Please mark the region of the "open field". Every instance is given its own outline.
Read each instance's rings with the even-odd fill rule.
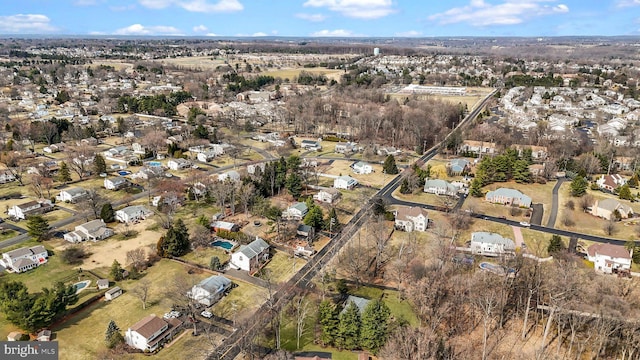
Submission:
[[[284,80],[289,79],[292,83],[295,77],[296,79],[302,71],[306,72],[317,76],[322,74],[326,76],[327,79],[339,81],[340,77],[344,72],[341,70],[321,68],[293,68],[274,70],[265,71],[260,74],[263,75],[272,76],[275,78],[280,78]]]
[[[305,265],[307,261],[303,259],[295,257],[281,251],[276,251],[268,264],[260,271],[265,273],[265,278],[270,276],[270,281],[275,285],[288,281],[301,267]]]
[[[235,280],[236,287],[230,290],[228,294],[218,301],[210,310],[215,315],[231,320],[239,322],[252,316],[253,312],[268,298],[268,290],[246,282]]]
[[[190,57],[169,58],[157,60],[152,60],[154,62],[193,69],[206,70],[212,70],[225,63],[223,59],[210,56],[196,56]]]
[[[186,261],[204,266],[209,267],[212,257],[215,256],[219,258],[222,265],[230,259],[230,255],[223,250],[216,247],[208,247],[206,248],[199,248],[188,253],[181,258]]]
[[[450,95],[439,95],[419,94],[415,95],[420,99],[430,98],[448,102],[455,104],[461,103],[467,105],[468,109],[472,110],[477,103],[493,90],[492,88],[476,87],[466,87],[466,93],[464,96]],[[404,99],[408,97],[410,98],[415,96],[411,94],[406,94],[392,93],[390,97],[397,99]]]

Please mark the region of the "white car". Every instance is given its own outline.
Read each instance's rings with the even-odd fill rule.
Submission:
[[[523,221],[519,223],[521,226],[526,227],[530,227],[531,225],[530,223]]]
[[[210,312],[205,310],[206,311],[202,311],[200,315],[206,318],[210,318],[214,315]]]

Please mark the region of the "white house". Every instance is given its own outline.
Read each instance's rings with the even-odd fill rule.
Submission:
[[[266,164],[264,163],[258,163],[256,164],[249,164],[247,167],[247,173],[251,174],[252,175],[256,174],[257,170],[260,169],[260,173],[264,173],[265,168]]]
[[[315,151],[319,151],[323,148],[322,147],[319,141],[309,140],[302,140],[301,143],[300,147],[304,149]]]
[[[106,178],[103,183],[105,188],[108,190],[118,190],[126,187],[130,184],[129,183],[127,179],[123,177],[116,177],[112,178]]]
[[[116,286],[112,288],[105,292],[105,300],[109,301],[114,299],[122,295],[123,291],[120,287]]]
[[[359,174],[369,174],[373,172],[373,168],[370,164],[360,161],[352,165],[352,169],[354,173]]]
[[[593,262],[596,270],[606,273],[610,273],[621,270],[626,271],[630,270],[632,258],[630,253],[624,246],[605,243],[598,243],[590,246],[587,250],[587,259]]]
[[[191,161],[181,158],[177,158],[175,159],[170,159],[167,163],[167,167],[172,170],[178,170],[187,169],[191,167],[192,165]]]
[[[25,247],[6,252],[2,254],[2,258],[0,261],[1,265],[8,270],[16,273],[20,273],[37,267],[47,262],[48,256],[47,250],[41,245],[30,247]]]
[[[236,182],[240,181],[241,176],[238,172],[234,170],[230,170],[230,171],[225,172],[218,175],[218,181],[224,181],[228,179],[232,181]]]
[[[75,227],[75,231],[67,233],[63,235],[64,239],[72,243],[76,243],[88,240],[95,241],[106,239],[114,234],[113,230],[107,227],[102,219],[96,219],[80,225]]]
[[[208,278],[204,279],[199,283],[195,285],[187,295],[190,298],[206,306],[210,306],[216,303],[231,286],[233,282],[222,275],[215,275]]]
[[[198,152],[196,156],[197,160],[201,162],[209,162],[213,160],[218,154],[214,151],[212,150],[208,150],[206,151]]]
[[[612,192],[617,188],[626,184],[627,180],[619,174],[612,174],[610,175],[602,175],[598,180],[597,178],[596,183],[600,189]]]
[[[355,179],[349,176],[340,176],[336,178],[335,177],[333,187],[337,189],[345,189],[349,190],[354,188],[358,185],[358,181]]]
[[[127,330],[124,337],[126,344],[132,347],[144,351],[155,351],[161,345],[174,335],[178,327],[182,325],[181,321],[177,319],[170,319],[167,321],[152,314],[139,321]]]
[[[284,210],[282,214],[282,218],[286,220],[300,220],[307,214],[308,210],[306,203],[302,202],[297,202]]]
[[[56,196],[56,200],[59,201],[67,202],[71,203],[75,203],[83,199],[88,196],[88,191],[80,187],[75,187],[63,190]]]
[[[313,199],[322,202],[330,204],[332,204],[338,200],[340,198],[341,194],[336,188],[329,188],[325,189],[321,189],[317,194],[313,195]]]
[[[242,245],[236,252],[231,255],[230,266],[234,268],[247,271],[251,273],[260,268],[269,258],[269,244],[264,241],[263,239],[256,237],[256,240],[247,245]]]
[[[10,207],[7,212],[9,216],[18,220],[23,220],[32,215],[41,214],[53,210],[53,206],[50,201],[46,200],[42,201],[32,201]]]
[[[445,180],[439,179],[429,179],[425,181],[424,192],[439,195],[457,196],[458,192],[460,188],[452,184]]]
[[[427,211],[425,209],[418,207],[413,207],[401,206],[396,210],[395,215],[395,222],[394,224],[396,228],[407,232],[418,231],[425,231],[428,227],[429,219]]]
[[[473,232],[471,235],[471,242],[470,246],[472,253],[487,256],[496,256],[508,254],[512,254],[515,250],[515,244],[511,239],[505,238],[498,234],[486,232]]]
[[[352,142],[338,142],[335,146],[334,152],[339,153],[346,154],[354,152],[358,149],[356,148],[357,144]]]
[[[153,215],[153,212],[142,205],[132,205],[116,211],[115,215],[115,219],[120,222],[127,223],[145,219],[147,217]]]
[[[9,170],[4,170],[0,171],[0,184],[3,184],[15,181],[16,179],[14,174]]]

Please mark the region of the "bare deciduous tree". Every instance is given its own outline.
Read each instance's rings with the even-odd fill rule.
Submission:
[[[146,309],[151,283],[147,280],[143,278],[143,279],[139,280],[137,286],[132,289],[132,293],[141,301],[143,310]]]
[[[138,248],[129,251],[128,250],[126,254],[127,262],[133,266],[137,271],[143,270],[146,260],[146,253],[144,248]]]

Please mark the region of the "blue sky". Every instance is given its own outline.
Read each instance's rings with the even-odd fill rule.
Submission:
[[[10,0],[4,0],[0,12],[0,34],[123,35],[241,36],[324,36],[393,37],[469,36],[537,36],[590,35],[640,35],[640,0]]]

